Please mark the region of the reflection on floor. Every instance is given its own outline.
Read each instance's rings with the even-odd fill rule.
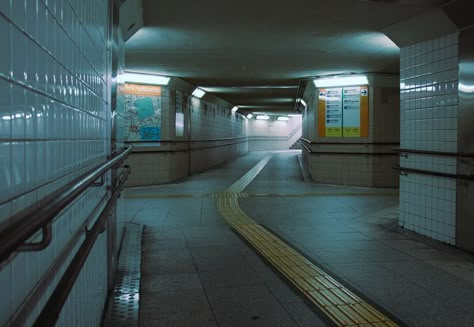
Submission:
[[[474,257],[451,247],[397,229],[397,189],[373,189],[304,183],[297,158],[298,151],[277,152],[239,196],[238,203],[245,214],[290,244],[298,251],[327,271],[337,280],[404,323],[411,326],[474,326]],[[208,171],[177,183],[152,187],[128,189],[125,194],[127,213],[133,222],[146,225],[143,243],[139,326],[324,326],[332,322],[301,296],[282,275],[273,269],[241,238],[229,226],[216,209],[217,196],[237,181],[268,154],[257,151],[219,168]]]

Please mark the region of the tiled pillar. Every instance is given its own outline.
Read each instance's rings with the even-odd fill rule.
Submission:
[[[400,122],[400,148],[409,150],[439,152],[439,154],[415,153],[408,152],[400,158],[400,167],[452,174],[456,174],[457,157],[443,154],[457,153],[458,109],[458,34],[454,33],[434,39],[401,48],[400,63],[401,98],[400,107],[401,111]],[[423,174],[409,173],[400,177],[400,226],[441,241],[454,245],[456,241],[456,179]]]
[[[303,117],[303,138],[307,140],[303,149],[303,159],[308,168],[312,178],[315,182],[372,187],[398,187],[398,174],[391,168],[398,163],[398,155],[391,150],[399,145],[399,136],[398,124],[399,118],[399,75],[384,75],[372,73],[367,75],[369,81],[368,132],[367,137],[324,137],[319,135],[319,117],[318,112],[320,91],[312,83],[308,83],[305,90],[304,99],[307,103]]]
[[[474,64],[474,24],[469,28],[464,28],[460,31],[459,44],[459,97],[457,150],[460,154],[457,165],[457,172],[461,175],[474,176],[474,76],[472,68]],[[474,253],[474,180],[460,179],[457,182],[457,191],[456,230],[457,246],[473,253]]]

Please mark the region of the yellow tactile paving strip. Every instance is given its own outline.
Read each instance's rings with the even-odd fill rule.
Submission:
[[[272,233],[258,224],[241,210],[238,203],[238,198],[241,197],[240,193],[257,175],[271,158],[270,154],[260,162],[238,181],[217,197],[217,208],[223,218],[301,292],[321,311],[338,326],[397,326],[399,325],[335,280],[331,276],[308,260]]]

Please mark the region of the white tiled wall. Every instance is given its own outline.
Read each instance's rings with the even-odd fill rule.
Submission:
[[[246,120],[240,115],[231,113],[230,106],[224,106],[208,101],[192,98],[191,101],[191,141],[206,140],[214,140],[204,142],[192,143],[192,147],[200,147],[204,149],[191,152],[191,173],[202,171],[231,160],[248,151],[248,143],[243,139],[237,139],[247,136],[245,128],[246,124]],[[229,138],[228,143],[234,143],[233,145],[217,146],[227,142],[224,140]]]
[[[458,78],[458,34],[452,34],[444,37],[401,49],[400,65],[401,93],[401,144],[411,149],[454,152],[457,150],[457,142]]]
[[[248,122],[240,115],[231,113],[231,105],[223,103],[222,101],[204,100],[193,97],[189,101],[191,108],[190,118],[186,108],[185,129],[185,136],[176,138],[175,127],[175,92],[168,87],[162,87],[162,94],[161,139],[166,141],[177,140],[177,142],[163,142],[159,144],[150,142],[145,145],[139,142],[134,142],[135,150],[145,146],[149,151],[140,153],[133,152],[127,162],[133,167],[132,172],[127,182],[128,186],[156,185],[180,179],[191,174],[205,170],[231,160],[248,152],[247,132],[246,127]],[[185,142],[188,138],[188,124],[191,124],[191,152]],[[149,150],[153,147],[157,147],[157,151]]]
[[[108,71],[107,44],[108,9],[106,0],[0,0],[0,39],[4,48],[0,52],[0,222],[37,201],[87,170],[105,160],[108,138],[106,134],[106,99],[108,87],[106,75]],[[53,243],[45,251],[19,254],[0,273],[2,289],[2,304],[0,308],[0,325],[4,325],[11,315],[15,312],[81,223],[89,214],[105,192],[105,187],[92,189],[57,220],[53,227]],[[97,271],[96,267],[86,265],[79,288],[101,289],[107,271]],[[99,257],[90,260],[105,261],[102,241],[98,241],[93,252]],[[76,302],[74,308],[66,305],[66,310],[82,311],[91,308],[86,302]],[[91,321],[101,316],[101,306],[97,304],[92,312],[85,311],[84,316],[92,316]],[[85,296],[77,292],[72,296]],[[39,307],[33,315],[38,313]]]
[[[401,95],[401,113],[400,136],[402,149],[410,149],[443,152],[457,152],[458,88],[458,34],[456,33],[401,49],[400,65]],[[447,178],[408,173],[408,176],[400,176],[400,212],[400,225],[420,233],[451,244],[455,244],[455,215],[456,197],[455,180]],[[410,154],[406,158],[400,158],[400,165],[403,167],[456,174],[456,157]]]
[[[192,124],[191,129],[191,137],[193,140],[237,137],[244,136],[244,125],[245,119],[240,115],[232,114],[229,108],[217,105],[208,101],[192,98],[191,102],[192,110],[192,115],[191,120]]]

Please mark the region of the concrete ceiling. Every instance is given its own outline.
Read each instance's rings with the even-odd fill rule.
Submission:
[[[378,72],[397,73],[399,69],[399,48],[379,31],[391,25],[415,16],[445,2],[440,0],[243,0],[236,1],[217,0],[143,0],[144,26],[126,42],[126,66],[129,71],[145,72],[180,77],[240,107],[239,111],[246,113],[251,111],[289,113],[293,111],[300,80],[316,76],[343,73]]]

